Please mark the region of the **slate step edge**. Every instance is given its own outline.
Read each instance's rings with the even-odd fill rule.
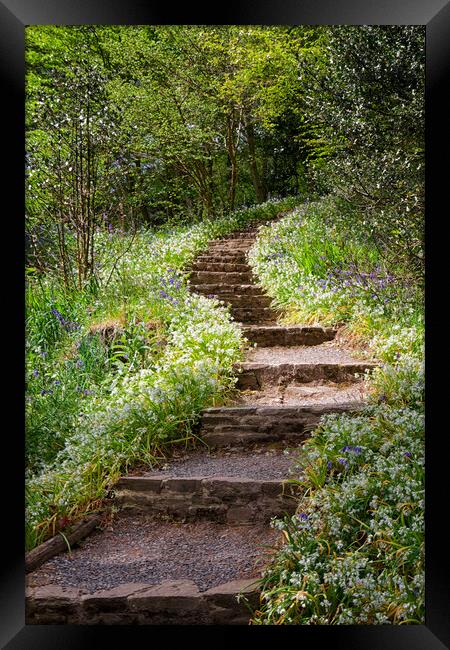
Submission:
[[[249,265],[245,263],[233,262],[226,262],[222,260],[221,262],[204,261],[196,262],[192,263],[191,268],[194,271],[206,271],[221,272],[219,271],[228,272],[248,272],[252,270]]]
[[[291,326],[285,326],[274,323],[270,324],[242,324],[243,335],[251,342],[261,347],[267,347],[282,346],[286,347],[304,345],[317,345],[334,339],[337,333],[337,329],[332,327],[310,326],[295,325]]]
[[[81,590],[73,587],[63,588],[58,585],[48,585],[26,589],[26,624],[83,624],[88,625],[105,624],[205,624],[248,625],[250,614],[244,602],[238,602],[238,595],[243,595],[251,607],[255,607],[259,604],[260,591],[256,577],[226,582],[203,592],[199,591],[197,585],[191,580],[167,580],[157,585],[149,585],[145,583],[133,583],[123,584],[108,590],[102,590],[89,594],[83,594]]]
[[[356,413],[366,406],[365,401],[348,401],[337,403],[333,402],[305,405],[271,405],[251,406],[217,407],[203,410],[201,419],[199,435],[210,448],[247,446],[256,443],[267,443],[292,440],[297,445],[309,436],[318,425],[322,416],[334,413]]]
[[[273,364],[249,362],[236,364],[236,369],[240,372],[236,383],[236,387],[243,390],[258,390],[265,386],[284,385],[299,385],[316,381],[331,381],[336,383],[360,381],[366,370],[371,370],[377,367],[377,363],[360,362],[306,363],[287,363]]]
[[[330,407],[329,404],[319,403],[312,403],[307,405],[301,404],[295,405],[289,404],[269,405],[271,404],[257,405],[229,406],[210,407],[202,410],[202,418],[206,416],[221,416],[219,417],[228,416],[257,415],[266,417],[270,416],[281,417],[285,414],[300,415],[307,413],[321,414],[323,412],[328,412]],[[359,401],[347,401],[335,404],[334,406],[352,407],[364,403]]]
[[[223,283],[219,283],[207,283],[196,285],[194,283],[190,283],[190,290],[195,292],[206,293],[214,295],[223,291],[228,294],[233,294],[251,296],[256,296],[267,295],[262,293],[261,287],[254,284],[238,284],[228,285]]]
[[[137,512],[158,516],[162,515],[185,522],[207,520],[230,525],[246,525],[261,522],[268,523],[271,518],[283,512],[291,513],[295,511],[296,503],[294,498],[295,490],[286,480],[280,479],[265,480],[239,477],[215,476],[170,477],[144,476],[124,476],[119,479],[114,488],[116,506],[129,511]]]

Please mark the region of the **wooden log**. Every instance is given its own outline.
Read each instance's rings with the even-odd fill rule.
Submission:
[[[67,550],[67,541],[71,547],[79,541],[91,533],[99,524],[101,519],[100,515],[96,513],[88,516],[84,518],[77,523],[68,531],[57,535],[46,541],[26,554],[25,559],[25,572],[28,573],[32,571],[49,559],[57,554]]]

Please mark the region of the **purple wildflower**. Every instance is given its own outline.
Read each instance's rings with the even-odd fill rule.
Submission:
[[[342,448],[342,452],[350,452],[354,453],[358,455],[361,453],[362,449],[362,448],[358,446],[347,445]]]

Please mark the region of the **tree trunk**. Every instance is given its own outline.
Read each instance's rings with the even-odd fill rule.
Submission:
[[[244,117],[244,121],[246,137],[249,149],[249,161],[252,180],[255,191],[257,202],[260,203],[266,200],[267,193],[258,168],[256,150],[256,144],[253,124],[250,117],[245,114]]]
[[[234,211],[237,179],[237,163],[236,148],[234,140],[235,121],[229,114],[227,117],[227,125],[226,138],[227,150],[230,166],[229,193],[229,210]]]

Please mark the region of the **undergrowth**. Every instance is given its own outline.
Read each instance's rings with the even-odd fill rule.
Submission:
[[[400,624],[424,622],[424,422],[423,307],[420,291],[401,276],[401,269],[389,268],[373,243],[356,240],[351,231],[334,227],[339,205],[331,197],[295,210],[281,220],[265,227],[248,257],[263,286],[283,313],[283,322],[340,325],[348,337],[381,363],[369,379],[370,397],[368,406],[356,415],[327,415],[305,444],[293,470],[292,481],[299,489],[298,507],[295,516],[272,520],[272,525],[281,531],[284,542],[274,555],[261,580],[262,595],[259,608],[253,611],[252,624]]]

